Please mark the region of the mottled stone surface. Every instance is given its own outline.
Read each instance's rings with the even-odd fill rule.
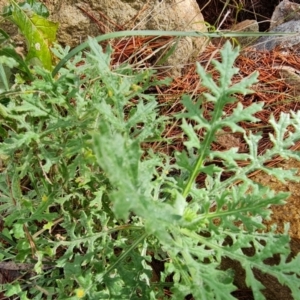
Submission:
[[[245,20],[232,26],[231,31],[242,32],[258,32],[259,30],[259,26],[257,21],[255,20]],[[234,39],[237,39],[241,46],[247,46],[254,42],[256,39],[256,37],[252,37],[245,36],[241,37],[237,37]]]
[[[299,20],[300,18],[300,4],[295,3],[288,0],[282,0],[276,7],[272,15],[270,23],[270,30],[286,22],[293,20]]]
[[[295,35],[269,36],[270,37],[262,37],[257,40],[255,46],[256,50],[266,50],[270,51],[277,47],[282,50],[288,49],[297,51],[300,43],[300,4],[295,3],[288,0],[282,0],[276,7],[272,15],[270,22],[270,32],[296,33],[299,33]]]
[[[285,49],[298,49],[298,48],[300,44],[300,20],[294,20],[287,22],[280,25],[274,28],[271,32],[286,33],[286,34],[286,35],[276,36],[268,36],[259,38],[254,46],[257,50],[267,50],[269,51],[277,47],[284,50]],[[287,34],[287,33],[297,33],[293,35],[291,35]]]

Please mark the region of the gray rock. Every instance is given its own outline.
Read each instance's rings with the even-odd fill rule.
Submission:
[[[288,0],[282,0],[276,7],[272,15],[270,22],[270,26],[269,30],[271,30],[276,27],[286,22],[293,20],[299,20],[300,18],[300,4],[295,3]]]
[[[275,49],[273,48],[278,47],[281,49],[293,49],[297,48],[300,44],[300,20],[294,20],[287,22],[280,25],[274,28],[271,32],[294,33],[299,33],[297,34],[292,35],[270,36],[262,37],[257,40],[255,46],[254,44],[255,49],[260,51],[265,50],[269,51]]]

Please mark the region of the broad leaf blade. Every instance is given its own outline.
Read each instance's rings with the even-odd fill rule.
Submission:
[[[51,70],[52,68],[52,55],[50,51],[50,47],[52,43],[56,40],[56,33],[58,28],[58,24],[47,20],[37,14],[33,13],[31,15],[22,10],[18,4],[14,1],[12,1],[13,11],[11,17],[13,21],[19,28],[25,37],[28,43],[28,48],[27,60],[30,60],[34,58],[38,59],[46,69]]]

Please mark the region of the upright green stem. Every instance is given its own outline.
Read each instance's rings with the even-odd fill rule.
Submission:
[[[197,160],[192,172],[189,177],[184,189],[183,193],[183,197],[186,198],[188,195],[191,189],[192,184],[194,183],[199,173],[199,171],[205,160],[210,150],[210,146],[214,139],[215,134],[218,128],[217,123],[218,121],[221,117],[224,106],[226,103],[226,101],[224,101],[224,97],[226,97],[225,93],[215,102],[215,110],[213,113],[213,117],[211,121],[212,127],[212,128],[205,136],[203,144],[201,144],[200,152],[201,152]]]
[[[102,278],[103,278],[108,275],[112,271],[116,268],[117,268],[117,264],[118,266],[142,241],[147,238],[148,234],[147,233],[143,233],[138,239],[134,241],[130,247],[125,251],[121,253],[116,261],[109,267],[107,269],[98,279],[101,283]]]

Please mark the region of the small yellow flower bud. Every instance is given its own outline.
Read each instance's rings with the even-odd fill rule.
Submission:
[[[85,292],[84,289],[80,288],[81,289],[77,289],[76,292],[76,296],[79,298],[83,298],[85,296]]]
[[[108,90],[108,96],[111,98],[113,95],[114,94],[112,90]]]
[[[48,196],[44,195],[42,197],[42,201],[45,202],[48,200]]]

